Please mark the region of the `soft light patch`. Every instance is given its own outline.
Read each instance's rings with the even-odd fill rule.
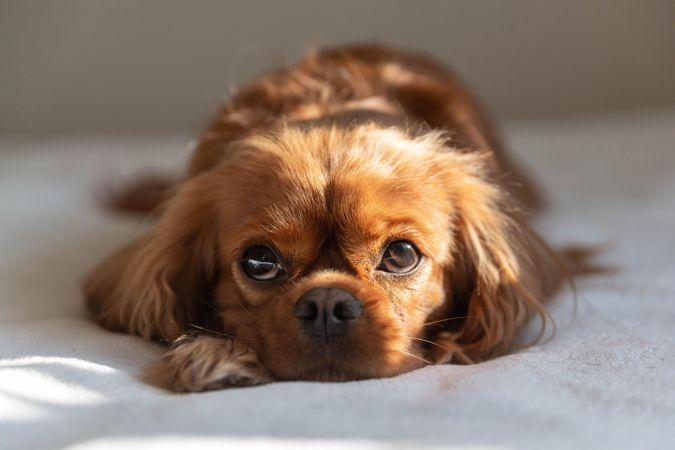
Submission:
[[[34,419],[44,413],[42,407],[50,404],[69,405],[88,405],[99,404],[107,401],[106,397],[97,392],[78,383],[78,379],[85,379],[90,376],[113,373],[114,369],[98,364],[71,358],[35,356],[31,357],[12,359],[7,359],[0,361],[0,420],[25,420]],[[82,377],[72,377],[72,368],[84,372]],[[64,368],[62,377],[57,376]],[[70,379],[70,382],[65,382],[61,379]]]

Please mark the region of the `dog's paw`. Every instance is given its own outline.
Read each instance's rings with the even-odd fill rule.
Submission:
[[[233,339],[223,339],[206,336],[199,336],[180,339],[175,347],[170,350],[158,361],[146,369],[142,375],[143,380],[153,385],[177,392],[193,392],[220,389],[231,387],[250,386],[267,383],[273,380],[269,372],[260,362],[255,352],[243,342]]]

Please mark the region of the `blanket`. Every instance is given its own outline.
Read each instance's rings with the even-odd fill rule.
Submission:
[[[178,169],[184,161],[187,136],[84,136],[53,138],[0,138],[0,449],[66,448],[81,449],[133,448],[137,449],[196,448],[364,448],[368,449],[421,447],[466,449],[675,448],[675,111],[668,110],[510,125],[505,128],[515,152],[545,187],[552,205],[536,222],[537,229],[553,244],[586,243],[602,245],[599,261],[618,271],[577,280],[577,295],[568,288],[547,305],[557,325],[557,332],[536,345],[481,364],[432,366],[396,377],[344,383],[284,382],[262,386],[186,395],[171,394],[143,384],[137,379],[138,371],[161,354],[161,347],[132,336],[104,331],[87,317],[78,286],[84,273],[109,252],[147,229],[148,220],[110,215],[95,206],[94,193],[103,180],[117,180],[144,168]]]

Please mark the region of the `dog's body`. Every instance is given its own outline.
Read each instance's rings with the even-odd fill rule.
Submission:
[[[226,153],[223,149],[225,143],[239,139],[257,131],[264,131],[280,123],[318,123],[345,125],[352,123],[378,122],[385,126],[398,126],[404,129],[417,125],[448,131],[453,147],[476,152],[490,152],[494,158],[494,171],[507,178],[503,184],[514,191],[531,210],[542,206],[542,197],[524,174],[508,160],[508,156],[487,113],[473,96],[452,73],[434,61],[423,56],[376,46],[358,46],[354,47],[341,47],[311,54],[291,67],[268,74],[241,90],[224,108],[202,138],[196,150],[189,169],[190,175],[213,168]]]
[[[512,349],[515,332],[534,314],[546,319],[541,303],[558,286],[564,271],[554,255],[517,215],[517,206],[539,207],[542,199],[532,185],[508,159],[484,112],[466,89],[446,70],[427,58],[374,46],[361,46],[312,53],[296,65],[261,77],[233,97],[198,143],[185,178],[173,189],[152,198],[164,198],[157,223],[147,236],[106,259],[85,281],[85,295],[89,309],[105,327],[177,344],[145,374],[150,381],[175,390],[194,391],[280,379],[342,380],[395,375],[431,363],[480,361]]]

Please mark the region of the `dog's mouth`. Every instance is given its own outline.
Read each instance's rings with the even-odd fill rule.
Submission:
[[[364,367],[361,371],[357,368],[334,361],[328,361],[318,365],[315,364],[310,367],[305,367],[293,377],[287,379],[291,380],[304,381],[339,382],[362,380],[377,377]]]
[[[303,339],[296,344],[293,349],[277,350],[261,355],[262,362],[278,380],[294,380],[336,382],[351,381],[394,376],[428,365],[421,355],[421,348],[411,345],[404,346],[396,340],[369,339],[364,341],[357,336],[341,336],[327,340],[321,338],[311,339]]]

